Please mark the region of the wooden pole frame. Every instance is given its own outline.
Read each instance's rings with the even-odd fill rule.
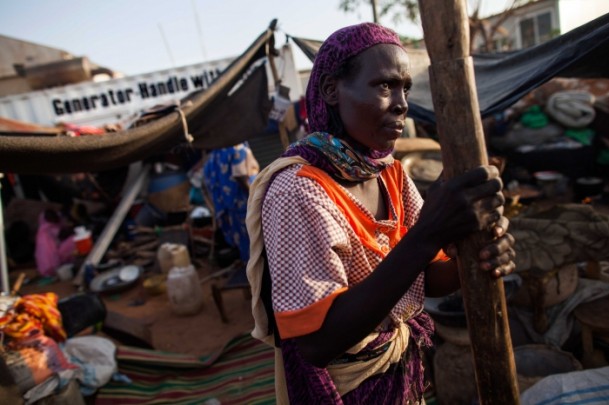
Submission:
[[[431,62],[429,69],[431,89],[438,134],[440,140],[445,177],[453,177],[480,165],[487,165],[488,161],[477,96],[473,63],[469,50],[469,25],[465,0],[419,0],[419,4],[424,33],[424,38]],[[519,404],[519,394],[505,299],[503,281],[495,279],[478,268],[478,252],[491,235],[481,231],[458,243],[458,266],[475,368],[475,373],[480,404]]]

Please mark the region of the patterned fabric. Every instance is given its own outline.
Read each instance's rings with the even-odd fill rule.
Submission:
[[[58,298],[57,294],[49,292],[47,293],[26,295],[18,299],[13,305],[12,309],[7,312],[5,316],[0,317],[0,332],[5,335],[14,340],[26,339],[36,335],[41,332],[58,342],[66,341],[66,333],[63,327],[61,314],[57,308]]]
[[[312,403],[329,404],[364,404],[373,403],[377,405],[384,404],[388,405],[421,403],[426,388],[425,384],[423,358],[423,349],[432,346],[433,321],[424,311],[415,317],[408,320],[407,324],[410,331],[410,340],[406,351],[399,362],[392,364],[386,372],[373,375],[365,380],[355,389],[348,392],[341,397],[327,369],[313,366],[303,358],[294,339],[281,340],[281,351],[283,358],[285,377],[291,405],[307,405]],[[393,333],[383,332],[363,349],[363,353],[386,342]]]
[[[391,366],[387,372],[375,375],[367,379],[356,389],[344,395],[340,396],[327,370],[313,366],[302,357],[294,339],[283,340],[281,346],[285,367],[286,378],[291,405],[324,404],[396,404],[405,394],[404,362],[399,362]]]
[[[249,239],[245,223],[248,193],[237,181],[235,177],[248,176],[250,185],[258,171],[258,165],[247,143],[242,143],[231,147],[212,150],[203,169],[204,181],[213,201],[215,214],[218,225],[222,232],[225,240],[229,245],[239,249],[241,258],[245,263],[249,258]]]
[[[377,225],[375,236],[384,254],[366,248],[341,211],[318,183],[306,177],[297,176],[302,165],[294,165],[279,173],[267,191],[262,213],[263,233],[273,284],[273,310],[278,313],[302,310],[344,288],[362,281],[378,266],[392,246],[387,234],[397,226],[396,215],[392,215],[392,219],[379,221],[354,197],[346,191],[355,205]],[[396,305],[390,314],[394,320],[407,319],[422,310],[424,294],[424,277],[421,273],[408,292]],[[404,225],[408,228],[414,225],[423,202],[414,184],[406,175],[402,177],[402,203],[404,207]],[[397,212],[396,202],[391,200],[391,212]]]
[[[307,310],[328,297],[362,280],[372,272],[397,241],[387,236],[400,225],[396,218],[402,218],[405,227],[411,227],[417,220],[422,200],[412,181],[404,173],[397,160],[389,172],[398,174],[400,202],[387,197],[390,207],[390,220],[379,221],[354,197],[344,190],[356,207],[378,226],[373,235],[381,250],[367,248],[340,209],[320,184],[309,177],[299,175],[304,165],[291,166],[278,174],[267,191],[262,213],[263,231],[272,279],[272,298],[278,326],[282,313]],[[424,390],[424,378],[421,349],[431,344],[432,322],[422,311],[424,295],[424,275],[421,274],[410,289],[391,311],[390,318],[395,322],[406,321],[411,331],[411,343],[402,361],[394,365],[385,373],[371,377],[341,398],[327,370],[314,367],[302,358],[292,339],[281,340],[281,348],[288,391],[292,404],[323,403],[350,404],[374,402],[391,404],[411,399],[419,401]],[[370,350],[391,335],[392,326],[384,324],[385,332],[379,326],[379,339],[367,346]],[[381,188],[388,197],[386,181],[382,181]],[[288,230],[299,229],[298,235]],[[314,328],[303,333],[314,332]],[[292,239],[285,235],[295,235]]]
[[[219,351],[209,356],[200,357],[142,349],[125,346],[118,346],[116,356],[119,372],[129,377],[129,382],[112,380],[99,389],[95,401],[97,405],[131,404],[148,405],[186,405],[212,403],[230,404],[267,405],[276,404],[273,372],[274,352],[272,348],[247,334],[233,339]]]
[[[328,108],[319,91],[319,85],[322,75],[334,75],[344,63],[348,59],[377,44],[393,44],[403,48],[398,35],[391,30],[374,23],[364,23],[346,27],[335,32],[326,39],[317,53],[311,73],[306,92],[306,104],[310,127],[310,131],[326,131],[331,128]]]
[[[11,341],[3,347],[0,353],[1,359],[6,365],[21,394],[26,394],[29,390],[42,383],[54,375],[59,375],[64,383],[71,379],[76,374],[79,367],[69,361],[56,341],[37,330],[26,338]],[[14,403],[24,403],[24,401],[17,401],[13,402],[5,400],[0,400],[3,404]],[[29,399],[33,397],[30,392]],[[2,386],[6,382],[2,381]]]
[[[394,160],[389,150],[384,157],[378,158],[372,157],[377,155],[370,152],[370,150],[362,150],[354,147],[345,141],[327,133],[323,132],[318,132],[309,135],[301,140],[291,145],[284,154],[284,156],[293,156],[297,155],[305,157],[313,166],[320,168],[329,173],[339,178],[351,181],[361,181],[376,178],[384,168],[391,164]]]

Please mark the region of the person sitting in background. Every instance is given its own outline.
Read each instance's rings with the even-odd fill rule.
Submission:
[[[259,170],[259,165],[246,141],[233,146],[211,150],[203,169],[203,181],[211,197],[217,223],[227,244],[238,249],[241,260],[245,263],[249,260],[249,239],[245,224],[246,212],[250,186]]]
[[[39,214],[39,225],[36,236],[35,258],[38,271],[40,275],[47,277],[55,276],[57,268],[64,264],[73,263],[75,259],[75,245],[72,227],[67,224],[56,210],[48,208]]]

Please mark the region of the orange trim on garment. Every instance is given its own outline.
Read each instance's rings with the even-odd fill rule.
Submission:
[[[284,339],[307,335],[320,329],[325,319],[326,315],[334,300],[341,294],[347,290],[346,286],[335,291],[330,295],[303,309],[289,311],[275,312],[275,318],[277,327],[279,331],[279,335]]]
[[[439,261],[446,261],[451,260],[451,258],[445,254],[446,253],[442,250],[440,250],[431,262],[431,263]]]
[[[385,258],[388,251],[382,249],[376,239],[376,231],[379,227],[378,223],[363,212],[340,185],[325,171],[310,165],[303,165],[297,175],[307,177],[317,182],[326,192],[329,197],[343,213],[354,231],[358,236],[364,246]],[[385,233],[389,238],[391,249],[395,246],[408,230],[404,225],[404,210],[402,200],[403,177],[404,173],[400,162],[396,160],[393,165],[386,168],[380,175],[385,184],[392,205],[396,211],[398,225],[393,229],[387,229]],[[392,212],[388,207],[390,214]]]

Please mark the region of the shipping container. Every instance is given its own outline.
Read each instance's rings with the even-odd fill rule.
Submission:
[[[100,127],[110,124],[128,124],[142,112],[154,106],[178,101],[194,91],[205,90],[235,58],[227,58],[210,62],[201,63],[120,78],[97,82],[80,83],[4,97],[0,97],[0,116],[3,117],[45,126],[54,126],[61,123],[96,126]],[[277,75],[282,85],[290,88],[290,100],[296,100],[303,95],[302,86],[297,73],[290,44],[285,44],[281,48],[275,63]],[[269,95],[273,94],[275,90],[274,82],[271,70],[267,63],[267,74],[269,78]]]
[[[47,89],[0,98],[0,116],[12,119],[48,126],[64,123],[99,126],[124,122],[136,116],[142,111],[157,105],[177,101],[194,91],[206,89],[235,58],[226,58],[221,60],[168,69],[137,75],[97,82],[88,82]]]

